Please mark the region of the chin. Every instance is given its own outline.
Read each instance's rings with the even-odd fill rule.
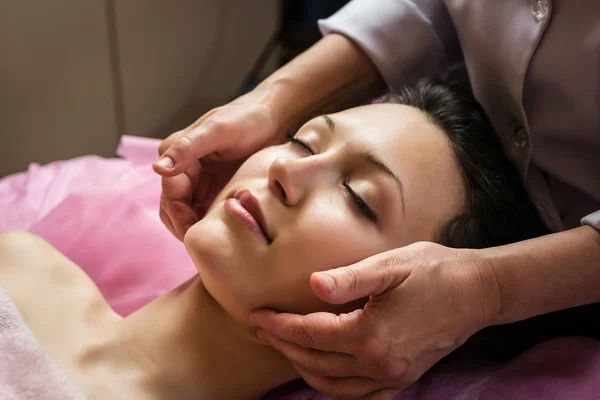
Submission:
[[[201,276],[205,273],[207,269],[214,268],[224,264],[230,259],[234,257],[231,239],[226,227],[223,222],[211,216],[207,216],[199,222],[189,228],[184,237],[183,243],[187,251]]]
[[[227,225],[219,218],[215,214],[209,215],[189,229],[184,238],[184,245],[196,267],[201,280],[206,289],[214,299],[227,313],[240,323],[248,323],[248,314],[255,308],[249,290],[254,287],[260,273],[254,270],[255,263],[252,259],[251,251],[247,251]],[[253,270],[258,273],[253,274]]]

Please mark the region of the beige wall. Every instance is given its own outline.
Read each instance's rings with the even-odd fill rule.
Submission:
[[[25,169],[30,162],[44,163],[86,154],[113,155],[120,134],[161,137],[187,125],[209,109],[225,102],[234,95],[268,39],[275,31],[278,17],[277,0],[51,0],[3,0],[0,6],[0,176]]]

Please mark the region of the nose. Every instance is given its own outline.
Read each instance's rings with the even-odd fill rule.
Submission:
[[[294,159],[279,157],[272,162],[268,172],[269,188],[280,200],[284,204],[290,206],[296,205],[300,203],[310,191],[313,186],[323,178],[322,173],[325,169],[323,160],[319,160],[318,157],[310,157]]]

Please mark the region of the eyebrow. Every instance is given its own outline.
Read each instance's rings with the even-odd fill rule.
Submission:
[[[327,115],[322,115],[321,117],[324,119],[328,127],[332,134],[335,130],[335,126],[336,128],[335,122]]]
[[[362,154],[362,159],[368,163],[386,174],[392,178],[396,182],[400,192],[401,198],[402,211],[404,215],[405,210],[404,197],[404,188],[402,182],[398,176],[379,158],[371,152],[366,152]],[[320,116],[324,119],[331,133],[335,132],[336,125],[332,118],[327,115]]]

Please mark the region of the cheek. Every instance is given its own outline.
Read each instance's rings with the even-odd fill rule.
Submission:
[[[310,277],[311,273],[348,265],[385,250],[383,239],[374,229],[351,212],[346,204],[335,202],[338,204],[313,204],[301,214],[290,228],[280,235],[279,242],[273,252],[268,264],[273,285],[266,300],[268,306],[278,310],[303,314],[320,311],[340,312],[347,311],[347,307],[333,307],[323,302],[314,295],[310,286]]]
[[[231,192],[234,188],[238,188],[242,184],[246,185],[250,182],[260,180],[267,180],[270,166],[275,159],[282,156],[282,152],[279,147],[271,147],[262,150],[254,154],[246,160],[221,191],[217,197],[215,203],[223,200],[228,196],[232,194]]]
[[[351,264],[382,251],[378,238],[369,235],[367,230],[363,229],[357,224],[349,223],[348,220],[320,219],[312,221],[303,221],[297,228],[290,232],[290,236],[296,231],[295,238],[290,237],[287,253],[297,266],[297,270],[308,274]]]
[[[368,221],[353,210],[341,191],[330,196],[317,199],[307,206],[299,219],[296,227],[297,231],[296,235],[299,239],[299,247],[318,258],[322,270],[355,262],[383,250],[384,242],[383,238],[375,225]]]
[[[282,146],[273,146],[257,152],[247,159],[233,176],[232,181],[234,180],[260,178],[267,178],[269,169],[274,160],[285,155]]]

